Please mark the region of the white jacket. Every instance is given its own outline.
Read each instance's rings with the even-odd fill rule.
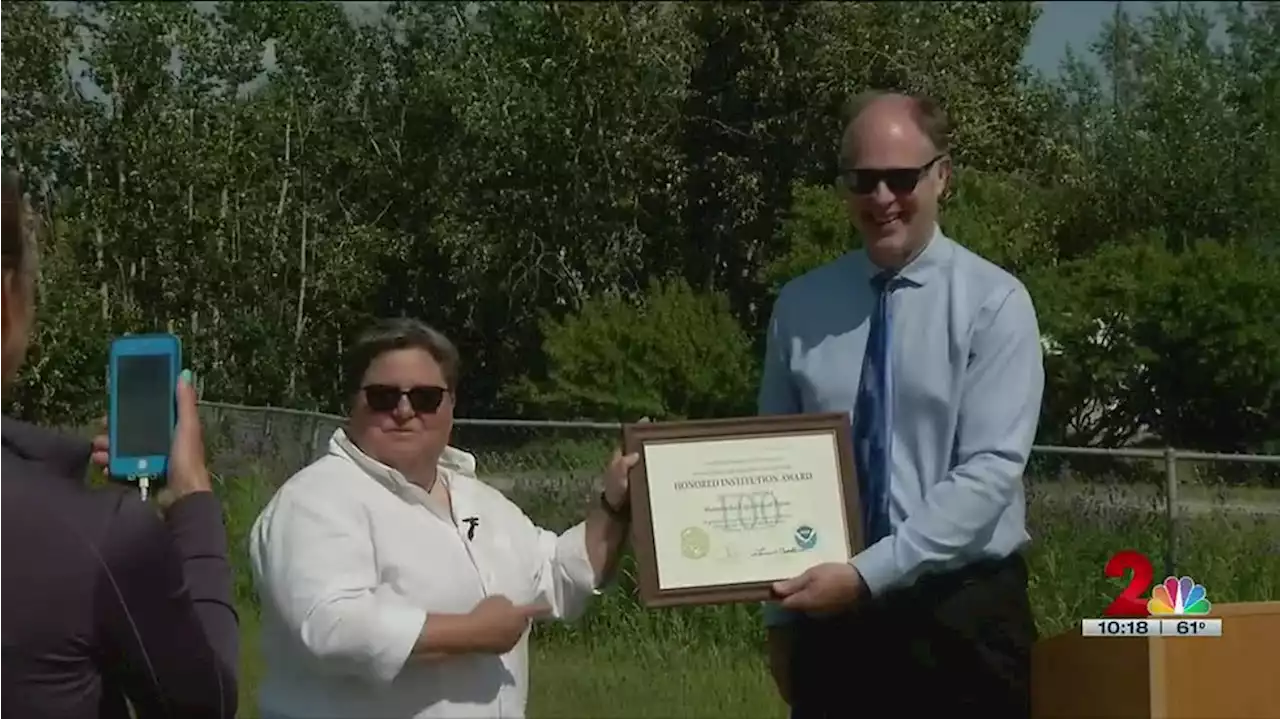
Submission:
[[[289,479],[269,502],[251,529],[250,552],[254,578],[262,602],[262,650],[267,666],[258,701],[264,717],[287,719],[431,719],[439,717],[523,718],[527,699],[528,633],[507,655],[469,655],[432,661],[407,659],[429,612],[467,613],[485,596],[500,594],[519,604],[543,600],[556,618],[571,619],[580,614],[596,588],[581,523],[560,535],[538,528],[513,502],[475,477],[475,457],[452,447],[441,458],[442,479],[447,482],[457,522],[400,473],[363,454],[340,429],[330,440],[328,453]]]

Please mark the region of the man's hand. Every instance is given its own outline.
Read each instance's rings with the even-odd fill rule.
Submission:
[[[783,608],[820,615],[839,612],[850,607],[865,593],[865,585],[860,574],[850,563],[824,563],[811,568],[797,577],[775,583],[773,589],[782,598],[780,603]]]
[[[479,652],[503,654],[512,650],[523,636],[532,619],[548,614],[550,610],[546,605],[539,604],[518,606],[500,594],[484,598],[468,615],[474,634],[471,642]]]

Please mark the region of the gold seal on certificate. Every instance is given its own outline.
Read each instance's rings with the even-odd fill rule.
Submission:
[[[769,600],[772,582],[797,575],[816,564],[847,561],[863,545],[848,416],[844,414],[807,414],[702,421],[631,424],[623,428],[626,452],[641,454],[631,476],[632,533],[641,599],[647,607]]]

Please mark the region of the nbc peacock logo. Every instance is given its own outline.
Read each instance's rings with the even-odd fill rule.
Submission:
[[[1212,605],[1208,599],[1205,587],[1187,576],[1180,578],[1170,576],[1152,590],[1151,597],[1147,604],[1147,612],[1152,616],[1169,615],[1175,616],[1186,615],[1205,615],[1209,613]]]

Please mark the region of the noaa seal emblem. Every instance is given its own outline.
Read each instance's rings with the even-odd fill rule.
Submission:
[[[816,530],[811,527],[803,524],[794,531],[794,539],[797,546],[802,550],[808,550],[813,548],[817,543],[818,538]]]
[[[697,527],[688,527],[681,532],[680,540],[681,552],[683,556],[689,559],[701,559],[709,553],[711,545],[710,538],[706,531]]]

